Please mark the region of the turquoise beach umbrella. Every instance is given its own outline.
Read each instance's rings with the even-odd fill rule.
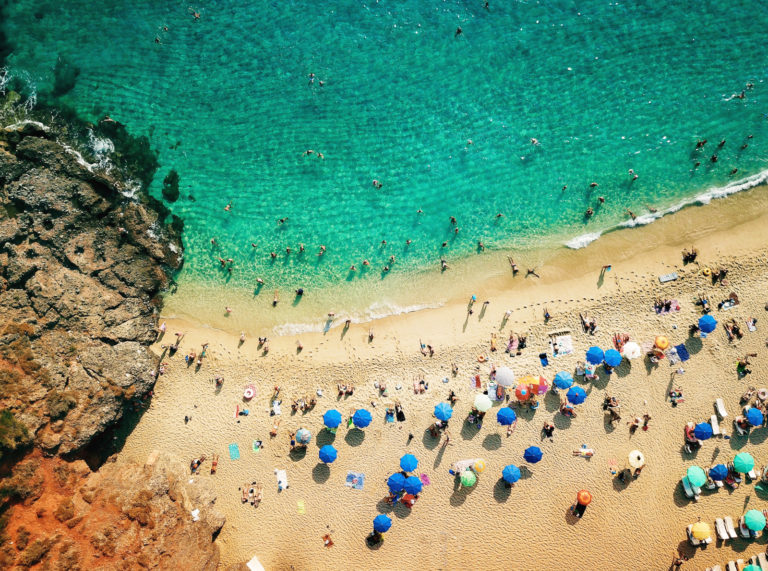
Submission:
[[[752,470],[754,466],[754,459],[749,453],[743,452],[738,454],[734,457],[733,464],[734,470],[740,473],[746,473]]]
[[[747,528],[753,531],[759,531],[765,528],[766,524],[766,519],[763,513],[757,510],[754,509],[747,511],[744,517],[744,522]]]
[[[693,486],[697,487],[701,487],[706,483],[707,479],[706,474],[703,469],[697,466],[690,466],[687,471],[687,476],[689,481]]]
[[[564,390],[569,388],[573,385],[574,381],[573,377],[570,373],[563,371],[556,373],[554,380],[554,384],[556,388]]]

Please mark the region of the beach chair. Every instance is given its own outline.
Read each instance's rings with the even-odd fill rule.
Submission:
[[[722,569],[720,565],[716,565],[711,568],[711,571],[722,571]]]
[[[738,535],[734,527],[733,519],[729,515],[723,518],[728,534],[731,539],[737,539]]]
[[[712,427],[713,435],[718,436],[722,434],[720,430],[718,419],[716,414],[712,414],[714,415],[711,415],[710,423]]]
[[[746,565],[745,564],[743,559],[737,559],[736,564],[738,571],[742,571]]]
[[[738,521],[739,532],[743,538],[748,539],[753,539],[757,536],[746,526],[743,515]]]
[[[753,469],[748,472],[747,475],[750,479],[750,480],[754,481],[754,480],[758,479],[758,474],[757,470],[753,467]]]
[[[736,563],[733,561],[729,561],[727,565],[727,571],[739,571],[737,567],[736,568]]]
[[[729,539],[729,536],[725,526],[725,524],[722,518],[717,518],[715,521],[715,527],[718,538],[724,541]]]
[[[681,480],[685,494],[689,498],[694,499],[694,501],[698,501],[700,497],[701,488],[694,487],[685,475]]]
[[[759,565],[763,571],[768,571],[768,558],[767,558],[765,553],[761,552],[757,554],[757,558]]]
[[[717,413],[721,419],[722,419],[728,416],[723,399],[722,398],[718,398],[715,402],[715,408]]]
[[[699,546],[702,542],[694,537],[692,534],[692,524],[689,524],[687,528],[687,533],[689,541],[693,546]]]

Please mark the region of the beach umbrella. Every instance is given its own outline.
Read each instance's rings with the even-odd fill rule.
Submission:
[[[694,429],[694,435],[696,439],[701,440],[706,440],[712,437],[713,433],[712,427],[708,422],[703,422],[696,425]]]
[[[474,472],[470,470],[465,470],[467,471],[462,472],[460,478],[461,485],[465,487],[470,487],[476,484],[477,480],[477,476]]]
[[[744,567],[743,571],[762,571],[762,568],[757,566],[758,565],[750,564],[745,567]]]
[[[723,464],[718,464],[714,466],[709,470],[709,476],[714,480],[720,481],[725,480],[728,474],[728,468]]]
[[[340,412],[334,409],[330,409],[323,416],[323,420],[326,427],[331,428],[336,428],[340,425],[342,420],[342,416]]]
[[[734,457],[733,464],[734,470],[740,473],[746,473],[750,471],[754,468],[754,460],[752,456],[748,453],[743,452],[738,454]]]
[[[622,360],[622,355],[616,349],[610,349],[605,352],[605,357],[604,359],[606,364],[611,367],[615,367],[619,366]]]
[[[542,458],[543,454],[540,448],[535,446],[531,446],[525,450],[523,456],[526,461],[530,463],[535,463],[539,462]]]
[[[746,417],[751,426],[761,426],[763,423],[763,415],[761,411],[757,408],[751,407],[746,412]]]
[[[701,337],[706,337],[707,335],[715,330],[717,326],[717,322],[713,316],[708,314],[701,317],[698,322],[699,329],[701,333]]]
[[[581,404],[586,398],[586,393],[584,389],[578,386],[572,386],[568,391],[566,395],[569,402],[573,404]]]
[[[654,345],[659,349],[663,351],[669,347],[669,340],[664,336],[657,336],[655,339]]]
[[[686,473],[688,480],[692,486],[699,487],[703,486],[707,480],[706,474],[703,469],[697,466],[690,466]]]
[[[515,380],[514,374],[511,368],[507,367],[499,367],[496,371],[496,383],[501,386],[508,387],[513,385]]]
[[[403,490],[406,478],[403,474],[398,472],[392,475],[388,478],[387,482],[390,492],[395,493]]]
[[[450,419],[452,415],[453,411],[450,405],[444,402],[441,402],[435,406],[434,413],[435,417],[442,421],[446,421]]]
[[[523,401],[527,400],[531,395],[530,387],[526,384],[519,384],[515,390],[515,394],[518,400]]]
[[[586,357],[587,361],[591,364],[597,365],[603,362],[604,358],[604,354],[603,350],[596,346],[592,346],[587,350]]]
[[[637,469],[643,467],[645,464],[645,459],[643,454],[638,450],[634,450],[628,454],[628,459],[629,465],[633,468]]]
[[[419,478],[415,476],[410,476],[405,479],[404,486],[404,490],[406,493],[415,495],[419,493],[422,489],[423,485]]]
[[[373,521],[373,526],[374,532],[383,533],[389,530],[392,524],[391,518],[384,514],[379,514]]]
[[[405,454],[400,460],[400,466],[403,471],[408,472],[415,471],[418,465],[418,461],[416,457],[412,454]]]
[[[507,465],[502,472],[502,478],[507,482],[513,484],[519,480],[521,476],[520,470],[517,466],[513,465]]]
[[[504,426],[509,426],[513,424],[516,420],[516,413],[511,408],[507,407],[501,407],[497,413],[497,422]]]
[[[488,396],[488,395],[482,393],[477,395],[474,401],[474,406],[477,410],[481,412],[485,412],[489,410],[492,406],[492,402]]]
[[[565,390],[569,388],[573,385],[574,381],[573,377],[570,373],[563,371],[556,373],[553,383],[556,388]]]
[[[358,409],[353,416],[353,420],[354,426],[359,428],[363,428],[367,426],[371,423],[372,419],[371,413],[364,409]]]
[[[334,462],[337,457],[337,450],[331,445],[325,445],[319,449],[319,458],[321,462],[328,464]]]
[[[766,524],[766,518],[763,513],[755,509],[750,509],[752,510],[747,511],[744,517],[744,522],[747,528],[753,531],[759,531],[765,528]]]
[[[580,490],[577,495],[577,502],[580,504],[585,506],[590,504],[592,500],[592,496],[590,492],[586,490]]]
[[[624,344],[622,351],[623,356],[630,360],[638,358],[642,356],[642,350],[639,344],[630,341]]]
[[[477,459],[474,463],[472,467],[477,474],[482,473],[485,469],[485,464],[484,460],[480,459]]]
[[[296,433],[295,437],[297,442],[303,444],[308,444],[311,440],[311,432],[305,428],[299,428]]]
[[[692,536],[696,539],[703,540],[711,536],[711,531],[709,526],[706,522],[700,521],[695,523],[694,523],[691,529]]]

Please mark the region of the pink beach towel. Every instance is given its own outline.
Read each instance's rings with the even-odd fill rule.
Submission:
[[[420,479],[423,485],[430,485],[431,483],[430,479],[429,478],[426,474],[422,473],[420,476]]]

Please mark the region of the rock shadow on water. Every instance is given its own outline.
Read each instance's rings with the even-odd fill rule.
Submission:
[[[326,463],[318,462],[313,469],[312,474],[314,482],[318,484],[323,484],[329,479],[330,475],[330,468]]]
[[[366,432],[357,428],[353,428],[348,430],[345,436],[345,442],[352,447],[361,445],[364,441]]]
[[[512,488],[503,478],[499,478],[495,484],[493,494],[494,498],[497,503],[505,503],[509,498],[512,492]]]

